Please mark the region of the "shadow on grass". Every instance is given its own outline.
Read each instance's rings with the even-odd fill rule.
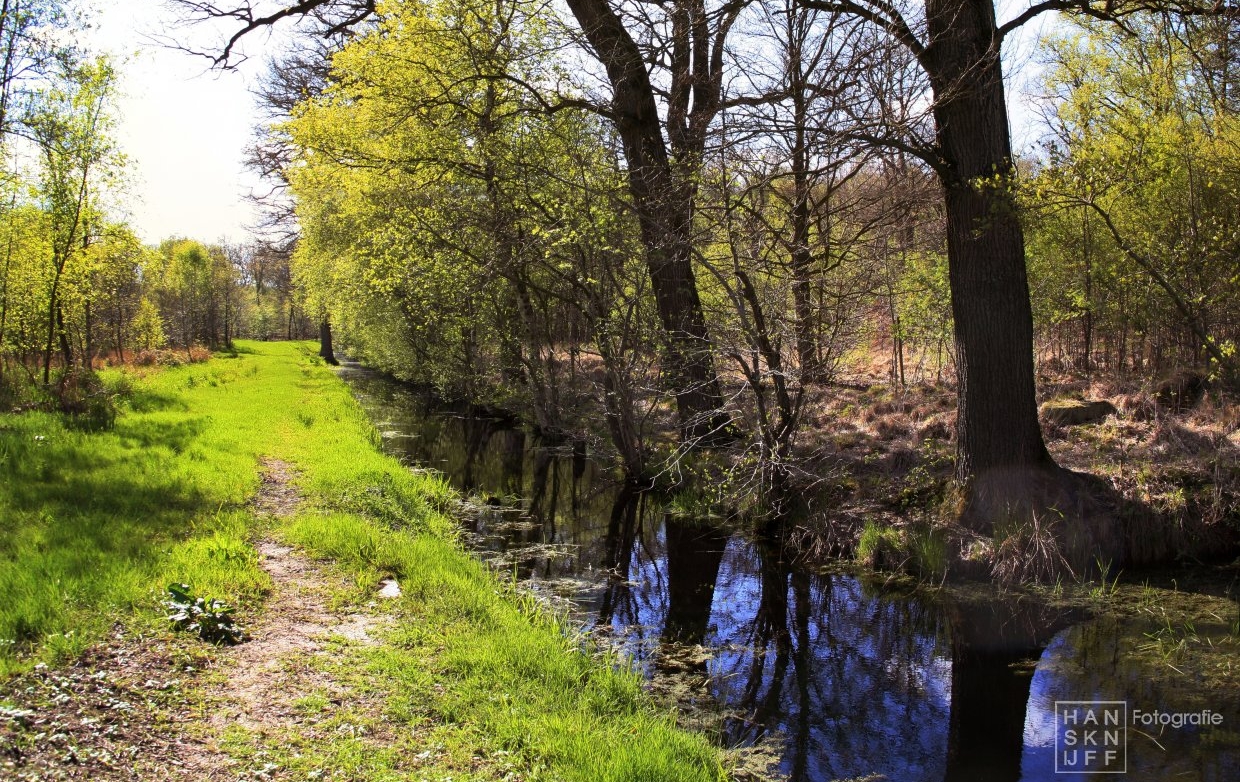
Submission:
[[[187,419],[125,421],[117,425],[115,433],[119,440],[126,448],[133,449],[148,450],[164,448],[175,454],[181,454],[196,439],[200,436],[206,424],[204,419],[196,417]]]
[[[203,581],[238,592],[253,589],[256,567],[247,554],[237,559],[233,548],[246,553],[238,535],[239,522],[227,508],[236,495],[235,483],[220,477],[237,468],[189,450],[200,448],[209,417],[157,412],[151,415],[125,417],[112,432],[88,433],[72,430],[58,417],[40,413],[0,420],[0,641],[0,675],[31,663],[33,653],[74,656],[105,631],[119,611],[153,600],[151,590],[163,568],[175,568],[175,579]]]
[[[140,414],[165,411],[172,411],[183,412],[188,410],[188,406],[183,400],[171,395],[144,388],[133,390],[126,395],[123,405],[133,412]]]
[[[41,547],[52,550],[63,547],[69,552],[84,547],[105,553],[135,553],[149,546],[150,537],[166,539],[177,537],[187,518],[211,509],[211,501],[200,487],[192,486],[192,474],[182,465],[172,466],[172,455],[183,452],[202,433],[202,419],[168,421],[130,420],[115,433],[95,435],[60,433],[33,436],[27,427],[0,431],[0,475],[7,488],[0,508],[22,523],[22,530],[0,523],[0,538],[38,536]]]

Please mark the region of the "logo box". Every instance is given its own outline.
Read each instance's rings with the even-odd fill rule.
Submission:
[[[1126,701],[1055,701],[1055,773],[1060,774],[1072,774],[1127,773],[1127,748],[1128,705]]]

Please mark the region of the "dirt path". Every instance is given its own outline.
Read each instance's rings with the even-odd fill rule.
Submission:
[[[372,633],[385,619],[375,613],[334,610],[329,605],[330,592],[342,586],[339,579],[328,573],[325,566],[284,545],[267,538],[256,543],[262,566],[272,577],[273,589],[257,622],[248,629],[252,640],[223,652],[219,661],[222,680],[206,693],[205,735],[200,743],[188,744],[179,764],[197,780],[238,779],[239,768],[220,746],[227,732],[241,729],[258,739],[277,740],[289,730],[303,732],[312,728],[299,705],[304,699],[318,697],[336,703],[355,700],[315,664],[317,656],[325,653],[328,639],[354,644],[373,644]],[[282,517],[295,513],[301,500],[292,481],[294,475],[290,464],[271,459],[263,461],[263,483],[253,503],[259,515]]]
[[[292,736],[313,738],[321,721],[303,707],[309,699],[324,703],[320,716],[327,717],[335,705],[345,704],[354,712],[380,709],[380,705],[341,686],[325,670],[324,655],[339,654],[342,645],[369,645],[387,619],[378,611],[333,608],[329,596],[343,584],[323,565],[271,539],[256,543],[262,566],[270,575],[274,586],[260,613],[246,628],[252,639],[236,647],[216,649],[190,638],[116,638],[62,671],[41,669],[12,682],[14,691],[2,694],[22,708],[0,710],[0,780],[259,780],[279,775],[253,756],[241,763],[224,749],[230,739],[245,735],[256,745]],[[282,518],[295,512],[300,502],[290,465],[276,460],[264,460],[262,485],[252,504],[258,514]],[[399,591],[392,582],[368,606]],[[195,677],[208,676],[204,693],[193,685]]]

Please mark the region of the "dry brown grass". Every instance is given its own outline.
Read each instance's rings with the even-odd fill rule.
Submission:
[[[1082,544],[1091,549],[1110,534],[1112,547],[1119,545],[1123,536],[1141,538],[1125,548],[1135,560],[1163,559],[1193,550],[1203,555],[1223,548],[1240,527],[1240,404],[1233,398],[1213,392],[1191,410],[1177,414],[1158,404],[1152,393],[1123,383],[1101,381],[1092,383],[1059,384],[1042,392],[1048,397],[1074,393],[1085,399],[1110,401],[1119,411],[1100,423],[1075,426],[1043,425],[1048,446],[1057,462],[1069,470],[1101,478],[1110,503],[1119,502],[1120,509],[1101,514],[1094,542],[1060,540],[1060,519],[1036,515],[996,536],[991,552],[992,576],[1004,581],[1043,580],[1074,575]],[[895,527],[925,519],[948,522],[953,511],[948,500],[956,398],[951,388],[922,386],[899,390],[883,386],[814,388],[807,397],[804,433],[798,441],[797,457],[839,476],[819,497],[820,517],[808,523],[801,544],[809,552],[852,550],[865,520]],[[1074,551],[1071,558],[1062,551],[1065,544]]]

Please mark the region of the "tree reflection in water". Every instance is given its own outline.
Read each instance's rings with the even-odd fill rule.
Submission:
[[[755,543],[705,524],[666,518],[660,500],[619,486],[578,448],[545,448],[532,436],[460,407],[427,414],[417,396],[387,378],[346,366],[345,375],[381,430],[387,451],[442,471],[456,487],[475,492],[496,505],[473,521],[476,541],[535,589],[571,595],[583,624],[607,635],[651,675],[688,675],[721,714],[721,738],[730,745],[773,743],[781,749],[781,770],[796,782],[880,775],[902,782],[1053,780],[1053,700],[1117,699],[1147,708],[1214,709],[1227,715],[1222,731],[1185,730],[1130,742],[1130,777],[1151,780],[1234,781],[1240,762],[1234,732],[1240,721],[1239,693],[1223,693],[1206,702],[1182,694],[1131,661],[1133,646],[1146,642],[1145,628],[1090,622],[1068,626],[1071,618],[984,592],[977,601],[935,599],[883,589],[848,575],[812,573],[790,567],[776,542]],[[702,645],[709,655],[679,653]]]

